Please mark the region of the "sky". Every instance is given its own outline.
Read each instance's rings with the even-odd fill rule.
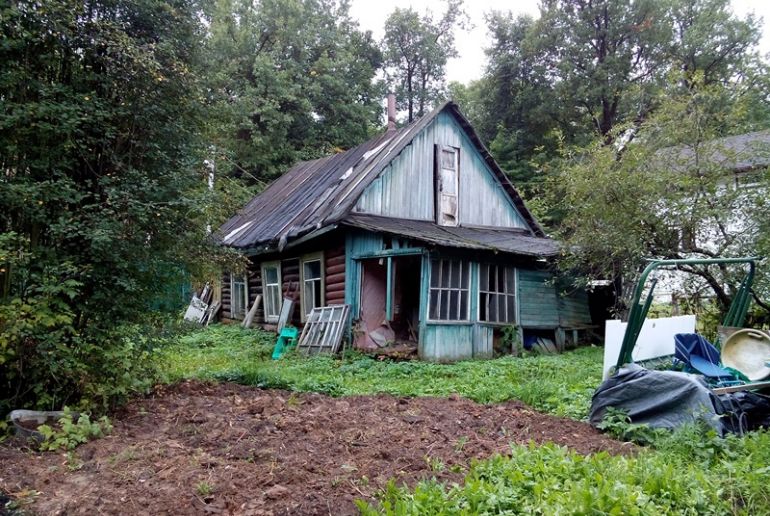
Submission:
[[[494,10],[505,11],[509,10],[516,14],[527,14],[538,17],[538,0],[466,0],[464,7],[474,27],[470,31],[456,32],[456,44],[460,57],[449,61],[447,67],[447,81],[468,82],[481,77],[485,62],[484,49],[489,43],[484,17],[487,12]],[[422,13],[427,9],[438,15],[443,11],[445,2],[441,0],[352,0],[351,13],[354,18],[358,19],[362,29],[371,30],[377,40],[383,36],[384,19],[397,7],[411,7]],[[751,12],[764,19],[763,34],[759,49],[762,54],[770,54],[770,0],[732,0],[733,11],[742,17]]]

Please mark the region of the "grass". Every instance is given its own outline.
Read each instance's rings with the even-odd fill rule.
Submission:
[[[273,334],[251,330],[245,331],[236,326],[213,326],[201,331],[181,337],[178,341],[160,350],[157,357],[166,381],[171,382],[187,379],[224,380],[263,387],[280,388],[303,392],[320,392],[334,396],[385,393],[401,396],[446,396],[455,393],[479,402],[488,403],[517,399],[545,412],[577,419],[585,419],[592,392],[601,378],[601,348],[584,348],[559,356],[506,357],[494,360],[464,362],[448,365],[414,361],[408,362],[379,361],[359,354],[349,354],[343,359],[324,356],[308,358],[291,354],[277,361],[269,359],[275,339]]]
[[[599,514],[770,514],[770,492],[766,489],[770,476],[770,432],[754,432],[742,438],[731,436],[723,439],[706,429],[694,425],[672,433],[654,432],[651,446],[630,457],[612,456],[605,453],[583,456],[555,445],[512,446],[511,456],[497,456],[473,463],[462,485],[443,484],[430,479],[413,488],[389,484],[376,504],[358,502],[363,514]],[[558,356],[509,357],[486,361],[469,361],[448,365],[414,362],[379,361],[354,353],[341,358],[288,356],[276,362],[270,359],[275,335],[231,326],[214,326],[176,339],[156,352],[156,359],[166,381],[173,382],[185,379],[226,380],[257,386],[319,392],[335,396],[382,393],[404,396],[446,396],[455,393],[486,404],[517,398],[544,412],[580,420],[585,419],[594,388],[601,382],[602,348],[585,348]],[[456,449],[462,449],[464,438],[457,435]],[[436,463],[434,472],[444,466]]]

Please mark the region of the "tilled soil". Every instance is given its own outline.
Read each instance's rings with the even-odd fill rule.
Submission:
[[[420,480],[433,477],[443,481],[460,482],[471,460],[509,451],[511,442],[555,442],[585,454],[605,450],[611,453],[629,453],[629,446],[599,434],[587,424],[539,413],[516,401],[485,406],[454,395],[449,398],[402,398],[386,395],[334,398],[317,394],[300,394],[235,385],[190,382],[157,389],[151,397],[136,400],[115,415],[112,435],[80,446],[68,459],[64,453],[35,453],[8,446],[0,447],[0,491],[11,495],[38,491],[28,509],[39,514],[345,514],[356,514],[355,499],[372,500],[389,479],[412,486]]]

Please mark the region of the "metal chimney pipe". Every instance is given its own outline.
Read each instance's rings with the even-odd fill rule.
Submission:
[[[387,131],[396,131],[396,101],[395,94],[389,93],[387,96]]]

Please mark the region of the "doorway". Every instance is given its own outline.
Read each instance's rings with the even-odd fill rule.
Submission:
[[[356,347],[369,350],[404,345],[416,347],[418,337],[421,264],[422,257],[418,255],[367,259],[361,261],[361,282],[358,330],[355,342]]]

